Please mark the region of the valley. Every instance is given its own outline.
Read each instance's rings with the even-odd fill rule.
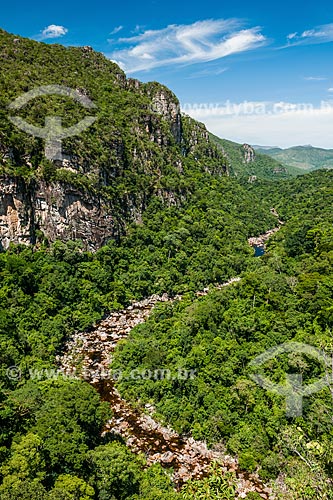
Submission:
[[[291,342],[305,344],[332,356],[333,264],[333,176],[328,151],[307,147],[296,148],[295,162],[280,155],[286,151],[259,151],[246,142],[240,144],[212,135],[203,124],[181,113],[178,98],[169,88],[155,81],[144,82],[126,75],[119,65],[89,46],[66,46],[25,38],[0,30],[0,362],[0,500],[235,500],[332,500],[333,482],[332,420],[333,404],[329,372],[327,387],[303,398],[303,415],[287,416],[285,398],[254,383],[251,361],[278,345]],[[284,384],[288,374],[300,375],[305,386],[323,377],[328,368],[310,356],[295,352],[270,359],[259,369],[276,384]],[[90,128],[61,140],[62,157],[51,158],[49,137],[36,137],[15,126],[15,117],[41,129],[51,116],[68,129],[92,114]],[[18,97],[47,86],[47,90],[18,109],[11,105]],[[80,103],[87,98],[96,106],[88,111]],[[66,89],[59,95],[49,94],[50,86]]]

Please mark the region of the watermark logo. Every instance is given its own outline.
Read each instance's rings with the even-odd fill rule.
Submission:
[[[66,128],[62,127],[61,118],[56,116],[45,116],[45,127],[41,128],[33,125],[27,122],[20,117],[16,116],[10,116],[9,119],[13,124],[25,132],[36,137],[45,139],[45,156],[50,160],[62,160],[62,140],[67,137],[78,135],[94,123],[97,118],[93,116],[87,116],[73,126]],[[13,101],[9,106],[10,111],[19,110],[27,104],[30,100],[47,95],[57,95],[71,98],[79,103],[87,109],[92,109],[97,107],[87,96],[83,95],[77,90],[59,85],[46,85],[34,89],[22,95]]]
[[[330,115],[333,110],[333,100],[322,100],[318,105],[308,102],[293,103],[281,101],[277,102],[267,101],[251,101],[233,102],[229,100],[221,102],[186,102],[182,104],[181,109],[182,112],[190,114],[193,118],[209,116],[231,117],[240,116],[260,116],[283,115],[287,114],[288,116],[293,114],[303,116]]]
[[[23,373],[19,366],[14,365],[7,368],[6,373],[7,377],[12,381],[17,382],[24,378],[35,380],[46,380],[50,379],[54,380],[61,379],[75,379],[82,378],[88,381],[95,380],[112,380],[116,381],[143,380],[151,380],[155,381],[162,380],[187,380],[196,378],[196,370],[192,369],[188,370],[183,368],[179,368],[174,370],[160,368],[152,370],[148,369],[135,369],[128,371],[117,369],[117,370],[100,367],[97,369],[93,369],[86,367],[79,369],[73,367],[69,369],[65,369],[60,367],[56,368],[47,368],[39,369],[31,368],[27,371]]]
[[[275,384],[265,376],[257,373],[249,375],[256,383],[268,391],[286,397],[286,415],[289,417],[295,417],[302,416],[303,404],[303,397],[319,392],[325,387],[330,385],[326,374],[319,380],[309,385],[303,386],[302,374],[298,373],[286,373],[286,380],[284,384]],[[274,347],[266,351],[250,362],[249,367],[260,367],[270,360],[275,358],[280,355],[286,353],[292,353],[297,354],[302,353],[314,358],[327,369],[330,367],[330,362],[325,353],[310,345],[296,342],[289,342]]]

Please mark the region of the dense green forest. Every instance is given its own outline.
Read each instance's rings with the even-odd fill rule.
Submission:
[[[277,344],[294,340],[330,350],[332,321],[332,173],[319,172],[279,184],[265,183],[250,187],[254,192],[247,193],[232,180],[224,179],[209,196],[201,189],[181,214],[152,207],[142,225],[133,227],[121,242],[109,244],[94,254],[82,251],[78,242],[42,245],[38,248],[14,246],[1,255],[1,291],[2,393],[1,416],[2,498],[148,498],[173,498],[171,484],[158,467],[144,470],[144,458],[137,458],[118,442],[104,443],[99,432],[110,411],[85,381],[29,381],[29,368],[52,366],[55,354],[66,337],[77,328],[83,330],[109,310],[126,305],[130,300],[156,291],[187,292],[186,298],[174,305],[160,306],[148,322],[134,329],[129,341],[119,347],[113,368],[127,370],[135,368],[184,368],[197,370],[194,380],[133,380],[120,382],[121,393],[134,402],[155,402],[159,417],[180,431],[191,432],[195,438],[205,439],[211,444],[222,443],[230,453],[238,455],[241,466],[250,471],[258,469],[262,478],[269,482],[282,474],[290,498],[331,498],[326,481],[332,475],[332,399],[328,389],[305,400],[303,417],[291,420],[286,417],[282,398],[264,391],[250,379],[248,364],[256,355]],[[263,226],[250,226],[248,210],[253,206],[252,225],[261,213],[260,195],[265,206],[274,201],[287,224],[270,240],[265,257],[255,260],[250,249],[246,250],[247,226],[258,232]],[[290,361],[294,369],[301,370],[305,383],[320,376],[321,369],[315,361],[296,354]],[[242,275],[241,283],[195,300],[193,291],[207,284],[222,281],[233,275]],[[267,366],[278,380],[287,369],[288,360],[283,357]],[[21,367],[22,379],[9,380],[5,370],[12,365]],[[109,480],[101,480],[106,469]],[[227,208],[234,211],[227,219]]]
[[[0,254],[0,337],[1,347],[0,394],[0,500],[235,500],[235,478],[213,464],[209,475],[201,480],[190,480],[181,491],[175,492],[169,471],[156,464],[148,468],[145,455],[132,453],[119,436],[102,432],[113,410],[85,380],[47,376],[47,371],[56,367],[56,357],[74,332],[85,332],[111,311],[122,309],[137,300],[156,294],[183,295],[183,300],[158,305],[146,323],[134,327],[128,339],[119,343],[111,368],[125,374],[116,384],[121,394],[140,409],[148,402],[156,407],[156,418],[182,432],[237,457],[244,472],[255,472],[276,491],[276,499],[307,500],[332,499],[333,459],[333,384],[303,400],[303,416],[286,417],[285,398],[265,390],[252,381],[249,363],[267,349],[292,340],[320,348],[332,357],[333,280],[332,171],[319,171],[293,179],[277,180],[271,169],[278,164],[258,154],[256,182],[248,184],[249,164],[243,162],[242,146],[232,147],[238,177],[229,172],[229,159],[201,125],[184,116],[181,122],[181,137],[174,135],[172,125],[151,108],[152,96],[161,91],[177,104],[171,92],[155,83],[143,84],[127,81],[120,68],[89,48],[68,48],[39,44],[1,32],[1,54],[4,70],[1,74],[0,142],[2,183],[13,177],[27,188],[38,182],[76,187],[82,195],[89,191],[116,216],[121,230],[95,252],[88,251],[85,239],[54,241],[36,226],[34,245],[12,244]],[[99,127],[65,142],[66,151],[77,157],[77,171],[73,172],[43,158],[43,142],[15,130],[6,117],[8,103],[31,85],[57,83],[88,89],[99,110]],[[302,373],[304,386],[322,377],[325,369],[312,357],[296,353],[268,361],[262,370],[276,382],[284,380],[284,373]],[[26,110],[26,116],[42,125],[46,111],[62,109],[64,121],[70,114],[75,121],[82,116],[73,103],[55,98],[50,102],[43,99]],[[134,369],[162,369],[193,369],[195,377],[184,380],[134,379],[125,375]],[[277,226],[278,220],[269,210],[274,207],[285,224],[269,241],[264,256],[257,259],[247,240]],[[195,292],[208,286],[224,282],[233,277],[241,277],[239,282],[197,299]],[[166,142],[162,144],[148,135],[159,132]],[[260,495],[252,492],[246,498],[256,500]],[[140,204],[140,217],[132,217]],[[59,65],[64,69],[59,83]]]

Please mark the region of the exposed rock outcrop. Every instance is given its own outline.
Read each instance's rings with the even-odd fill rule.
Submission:
[[[156,91],[152,97],[152,109],[163,116],[166,121],[170,123],[171,132],[177,144],[180,144],[182,139],[182,127],[181,120],[180,107],[178,99],[167,89],[161,86],[157,91]]]
[[[255,161],[256,156],[254,148],[248,144],[243,144],[244,154],[244,163],[251,163]]]
[[[17,178],[3,177],[0,181],[0,244],[3,249],[7,249],[10,243],[32,244],[36,243],[37,230],[41,231],[44,237],[51,241],[58,239],[65,240],[74,239],[82,239],[87,249],[94,250],[116,234],[115,224],[111,214],[107,210],[106,206],[101,206],[99,199],[72,186],[61,183],[47,183],[43,181],[34,181],[27,183]]]

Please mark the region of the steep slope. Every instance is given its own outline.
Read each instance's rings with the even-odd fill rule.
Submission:
[[[136,80],[128,79],[119,67],[89,47],[65,47],[58,45],[49,45],[25,39],[0,31],[1,74],[0,79],[0,149],[1,183],[0,230],[2,246],[6,249],[10,242],[33,243],[44,237],[52,241],[59,237],[64,240],[82,238],[88,249],[96,249],[110,238],[119,237],[128,221],[139,221],[151,197],[156,195],[167,205],[180,204],[194,185],[193,176],[206,174],[218,176],[227,174],[226,162],[223,155],[211,141],[204,126],[180,114],[178,100],[170,90],[157,83],[143,84]],[[9,116],[20,117],[31,125],[44,127],[46,117],[56,116],[61,119],[63,127],[73,126],[80,120],[91,115],[97,119],[87,130],[62,140],[63,158],[50,161],[44,157],[44,140],[23,132],[9,120]],[[8,105],[24,93],[45,85],[59,85],[75,90],[77,99],[92,101],[96,108],[87,110],[81,104],[66,96],[54,95],[43,95],[31,100],[19,110],[9,110]]]
[[[263,153],[271,157],[284,165],[287,169],[290,167],[299,169],[299,173],[303,173],[323,168],[325,169],[329,169],[333,168],[333,149],[327,149],[317,148],[310,146],[297,146],[286,149],[276,148],[262,148],[259,146],[255,147],[255,148],[258,153]]]
[[[283,165],[278,161],[273,159],[264,152],[258,152],[251,146],[247,144],[241,145],[225,139],[222,139],[210,134],[211,139],[220,149],[223,154],[225,154],[228,160],[228,167],[231,175],[241,178],[245,178],[252,182],[259,178],[269,180],[276,180],[289,178],[293,176],[295,172]]]

